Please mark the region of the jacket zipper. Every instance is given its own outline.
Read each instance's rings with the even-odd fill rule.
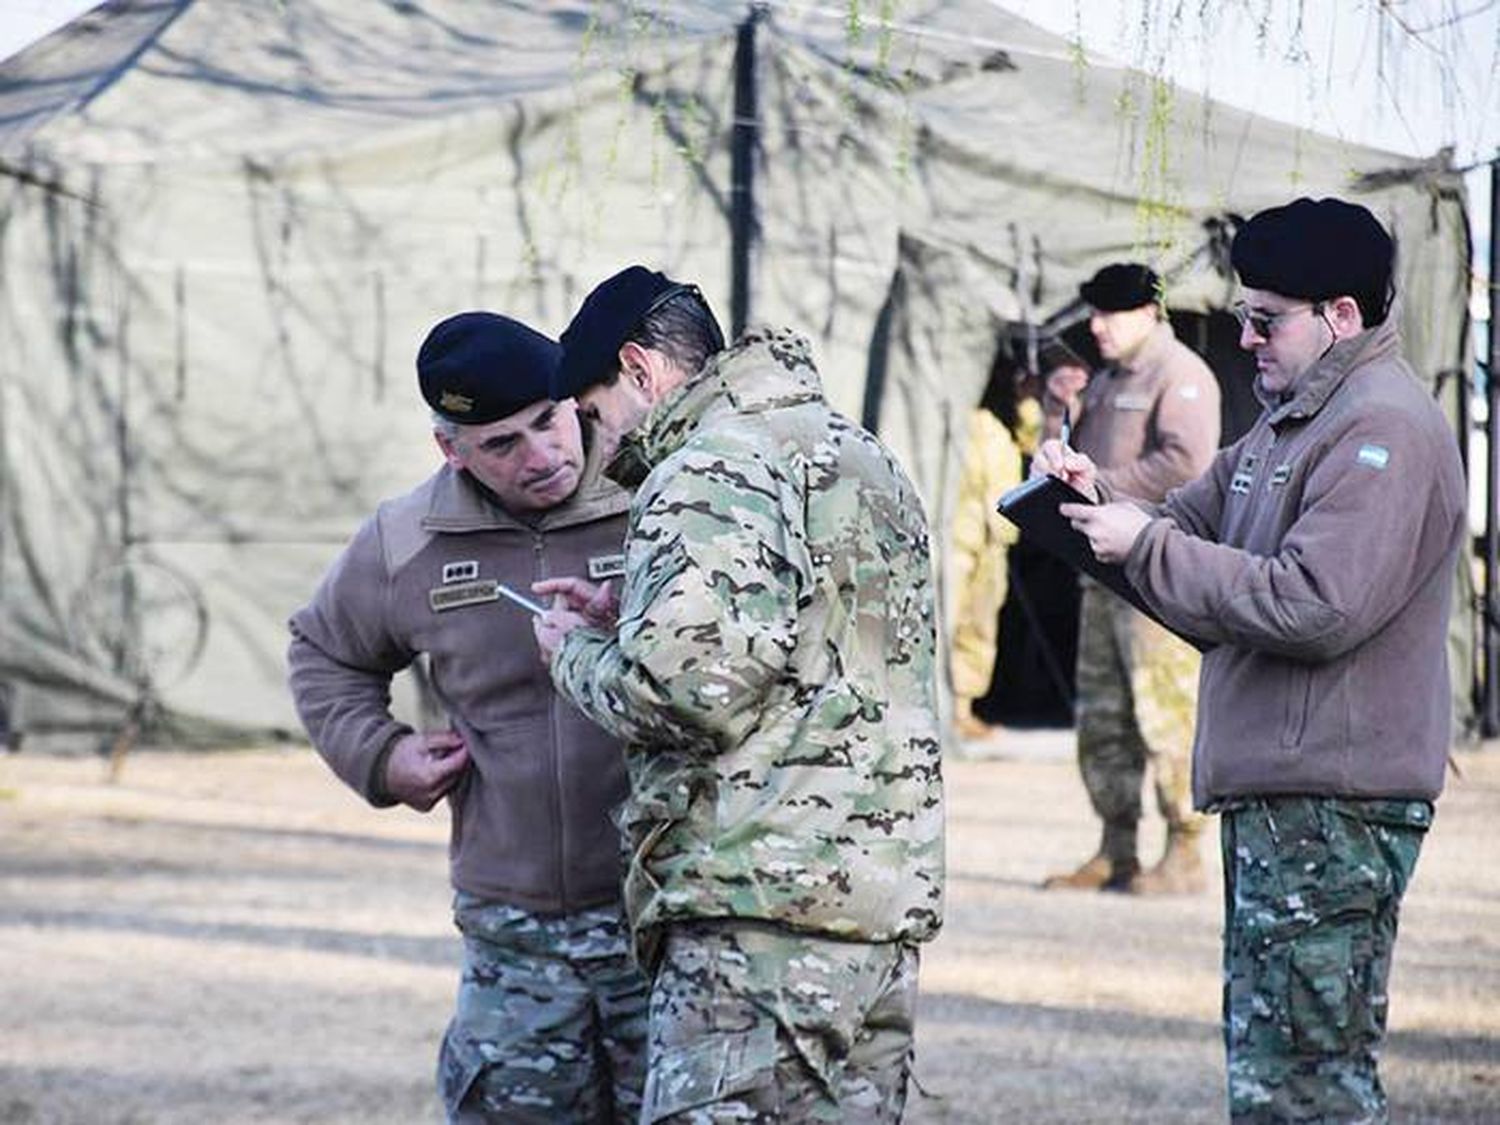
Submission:
[[[559,737],[558,692],[551,690],[548,710],[549,720],[549,748],[553,773],[554,795],[554,821],[558,827],[555,861],[557,866],[560,908],[565,913],[571,913],[571,899],[566,862],[568,847],[567,834],[568,828],[563,806],[563,776],[562,755]],[[545,537],[541,531],[534,533],[534,577],[539,580],[549,576],[545,551]]]

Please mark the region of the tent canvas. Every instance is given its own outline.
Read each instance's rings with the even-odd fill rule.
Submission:
[[[1223,252],[1232,218],[1301,194],[1345,194],[1366,203],[1395,231],[1401,248],[1402,328],[1418,374],[1455,400],[1465,362],[1468,239],[1462,183],[1441,158],[1424,163],[1314,135],[1160,87],[1130,69],[1076,61],[1068,45],[982,0],[931,0],[902,5],[899,24],[853,25],[845,6],[439,0],[112,0],[0,67],[0,680],[29,729],[109,728],[146,698],[181,735],[201,739],[295,729],[282,671],[286,618],[377,500],[408,489],[437,463],[411,370],[417,342],[435,319],[464,308],[496,308],[555,334],[593,283],[632,260],[699,282],[721,315],[789,324],[810,335],[833,402],[879,429],[919,482],[941,548],[961,458],[964,414],[979,399],[998,329],[1066,314],[1079,281],[1109,259],[1148,258],[1170,276],[1168,299],[1181,309],[1221,309],[1231,293]]]

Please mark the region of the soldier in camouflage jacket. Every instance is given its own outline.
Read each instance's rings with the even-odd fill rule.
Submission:
[[[564,336],[564,359],[553,396],[572,394],[621,440],[609,471],[620,482],[639,485],[630,513],[624,584],[617,607],[575,582],[541,583],[538,592],[564,594],[568,604],[538,621],[558,689],[625,744],[632,788],[620,820],[630,849],[625,901],[639,948],[656,965],[644,1121],[669,1120],[712,1105],[758,1119],[896,1120],[906,1091],[918,943],[934,936],[941,919],[943,842],[933,603],[927,528],[920,503],[902,469],[874,437],[827,406],[806,342],[788,331],[757,330],[721,352],[713,317],[694,290],[634,266],[595,289]]]

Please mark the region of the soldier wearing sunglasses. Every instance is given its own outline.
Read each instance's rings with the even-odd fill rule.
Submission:
[[[1132,582],[1167,625],[1215,646],[1203,657],[1193,778],[1196,805],[1220,812],[1226,907],[1223,998],[1230,1115],[1235,1121],[1387,1121],[1389,1110],[1376,1065],[1387,1022],[1389,974],[1400,906],[1442,786],[1451,733],[1446,635],[1457,556],[1464,536],[1466,489],[1454,434],[1402,356],[1392,306],[1394,243],[1368,209],[1338,199],[1303,199],[1256,214],[1238,231],[1230,254],[1242,288],[1240,345],[1255,356],[1262,414],[1246,437],[1219,454],[1207,474],[1153,506],[1116,503],[1088,459],[1055,443],[1038,451],[1038,464],[1106,503],[1063,507],[1102,559],[1122,562]]]

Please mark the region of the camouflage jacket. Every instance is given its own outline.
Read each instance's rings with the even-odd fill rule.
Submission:
[[[798,930],[869,942],[931,938],[941,922],[943,838],[933,592],[926,521],[913,487],[891,455],[874,437],[827,406],[805,341],[789,332],[762,329],[746,336],[658,406],[630,442],[650,471],[632,502],[617,632],[574,631],[554,658],[553,676],[562,692],[626,744],[632,791],[620,819],[632,851],[625,900],[637,932],[679,919],[738,917],[769,921]]]

